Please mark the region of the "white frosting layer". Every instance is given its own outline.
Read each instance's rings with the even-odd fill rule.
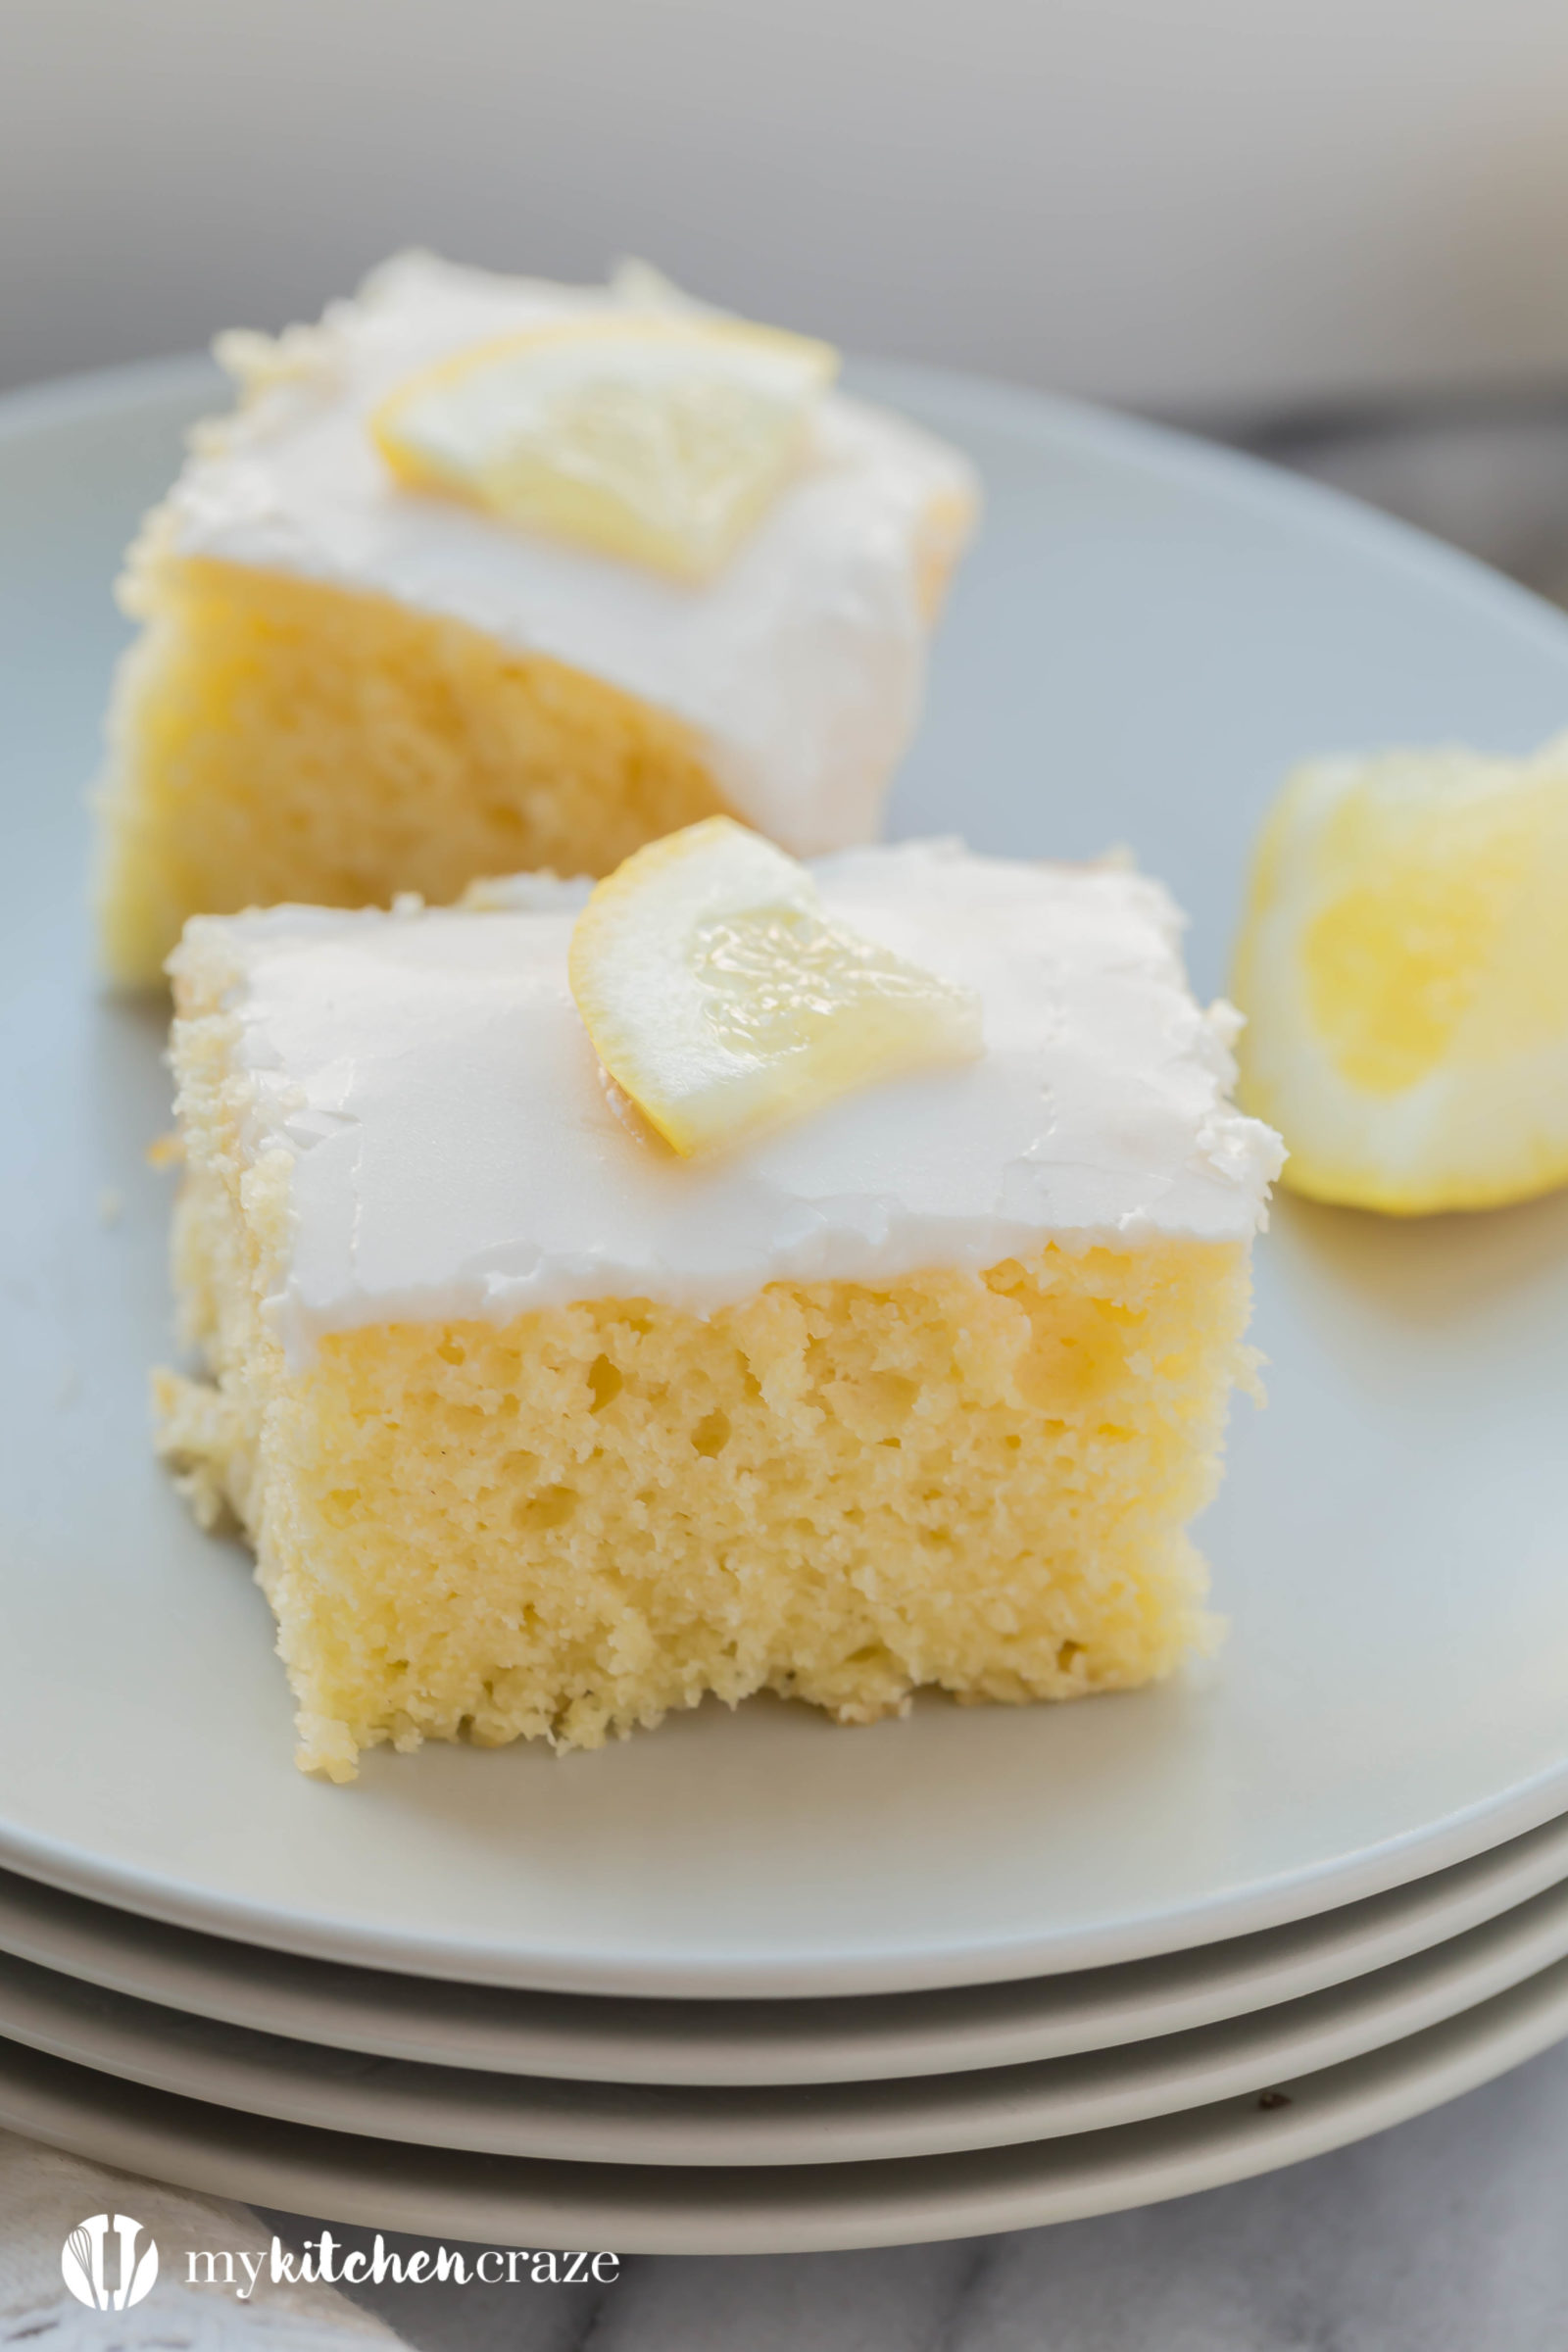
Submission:
[[[368,413],[413,371],[475,342],[581,314],[649,306],[659,296],[503,278],[409,254],[375,274],[355,301],[333,306],[318,328],[293,330],[276,346],[252,337],[227,338],[225,352],[251,392],[237,416],[205,429],[168,506],[174,552],[334,584],[463,621],[518,650],[554,657],[673,713],[698,731],[714,777],[733,808],[799,856],[871,839],[887,782],[918,717],[929,625],[921,606],[921,570],[957,553],[977,493],[972,467],[956,452],[904,420],[836,395],[822,402],[807,460],[736,559],[707,587],[685,586],[637,565],[535,537],[456,501],[397,486],[367,433]]]
[[[711,1164],[681,1162],[617,1120],[566,983],[566,942],[588,886],[532,878],[495,894],[516,911],[276,909],[191,925],[196,953],[216,934],[239,973],[231,1004],[255,1090],[246,1150],[281,1147],[292,1155],[293,1261],[270,1312],[294,1363],[327,1331],[387,1319],[495,1318],[600,1295],[644,1297],[706,1313],[777,1278],[877,1280],[942,1264],[977,1270],[1054,1236],[1068,1246],[1133,1246],[1162,1234],[1236,1241],[1257,1229],[1282,1154],[1277,1137],[1228,1104],[1234,1012],[1199,1009],[1185,985],[1176,909],[1160,886],[1127,871],[1032,865],[970,857],[951,843],[843,853],[815,869],[828,906],[849,925],[982,995],[987,1046],[979,1062],[872,1087]]]

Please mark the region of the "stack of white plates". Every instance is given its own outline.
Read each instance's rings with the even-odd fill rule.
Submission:
[[[147,1454],[144,1377],[169,1348],[163,1258],[168,1195],[142,1154],[169,1119],[159,1013],[97,1000],[80,916],[80,800],[116,631],[106,588],[138,509],[159,490],[206,381],[183,368],[24,397],[0,414],[0,638],[16,657],[0,710],[6,1152],[0,1156],[0,2123],[144,2173],[312,2215],[496,2242],[728,2251],[894,2241],[1033,2224],[1182,2192],[1317,2152],[1471,2086],[1568,2031],[1568,1458],[1559,1437],[1568,1325],[1568,1203],[1401,1226],[1284,1203],[1259,1257],[1258,1341],[1271,1360],[1269,1411],[1240,1408],[1226,1492],[1202,1530],[1232,1636],[1218,1663],[1163,1690],[1061,1710],[915,1709],[907,1720],[851,1734],[777,1703],[700,1712],[601,1755],[378,1751],[350,1790],[309,1784],[290,1770],[287,1699],[244,1553],[196,1533]],[[883,388],[976,451],[992,511],[943,641],[930,722],[900,793],[899,830],[961,829],[989,849],[1078,855],[1125,838],[1194,909],[1198,984],[1216,985],[1249,832],[1284,765],[1300,753],[1399,737],[1525,746],[1568,717],[1568,627],[1465,562],[1322,495],[1130,424],[905,370]]]
[[[299,1957],[139,1919],[12,1876],[0,1887],[0,2114],[16,2128],[155,2176],[336,2220],[495,2242],[729,2252],[890,2242],[1032,2225],[1185,2192],[1290,2162],[1406,2117],[1517,2062],[1568,2031],[1568,1826],[1558,1821],[1467,1863],[1304,1921],[1174,1955],[996,1985],[811,2000],[653,1999],[507,1990]]]

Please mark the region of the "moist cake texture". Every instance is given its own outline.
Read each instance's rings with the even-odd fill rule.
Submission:
[[[677,1161],[617,1117],[566,986],[566,944],[587,888],[533,878],[487,893],[485,907],[338,913],[298,907],[192,923],[175,957],[175,1056],[185,1166],[174,1257],[185,1317],[211,1377],[159,1379],[160,1443],[206,1519],[231,1508],[253,1539],[299,1708],[300,1763],[347,1779],[362,1747],[432,1737],[592,1745],[714,1692],[729,1702],[767,1688],[859,1722],[902,1707],[922,1684],[976,1701],[1065,1697],[1158,1678],[1208,1638],[1202,1564],[1185,1530],[1214,1489],[1230,1387],[1248,1378],[1249,1251],[1280,1155],[1276,1138],[1228,1104],[1232,1015],[1192,1003],[1166,894],[1134,873],[1011,864],[927,844],[829,857],[814,869],[828,907],[861,934],[981,995],[987,1045],[979,1061],[877,1085],[708,1165]]]
[[[906,421],[835,394],[819,403],[806,456],[738,555],[703,588],[529,532],[450,498],[401,487],[371,442],[377,404],[419,368],[496,337],[586,318],[628,317],[674,298],[642,275],[620,287],[582,288],[494,276],[408,254],[312,328],[220,342],[243,394],[236,416],[201,427],[184,472],[131,553],[122,598],[143,628],[122,665],[109,715],[97,888],[102,955],[115,979],[154,982],[187,916],[293,899],[333,906],[386,905],[401,890],[448,903],[477,876],[530,866],[603,874],[649,839],[725,809],[803,856],[873,838],[887,783],[917,718],[930,624],[976,505],[973,471],[958,454]]]

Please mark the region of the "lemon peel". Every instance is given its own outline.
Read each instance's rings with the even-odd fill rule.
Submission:
[[[1282,1181],[1303,1195],[1405,1215],[1526,1200],[1568,1179],[1568,735],[1522,760],[1449,748],[1310,763],[1288,779],[1259,840],[1231,989],[1248,1021],[1238,1049],[1242,1104],[1280,1129],[1292,1153]]]
[[[653,1128],[682,1156],[717,1150],[795,1119],[864,1084],[976,1056],[983,1049],[982,1008],[975,992],[928,972],[841,924],[824,908],[808,869],[734,820],[719,815],[641,849],[597,887],[574,926],[568,956],[569,985],[606,1073]]]
[[[816,340],[725,318],[673,312],[668,315],[591,316],[471,346],[410,377],[383,401],[370,418],[371,437],[394,473],[406,486],[464,498],[503,520],[701,584],[732,560],[802,459],[814,408],[838,372],[838,354]]]

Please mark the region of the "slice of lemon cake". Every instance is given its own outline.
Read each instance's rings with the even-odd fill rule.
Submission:
[[[1229,1106],[1231,1014],[1194,1004],[1180,964],[1178,916],[1159,886],[1125,870],[1008,863],[939,843],[841,852],[807,870],[720,818],[644,852],[597,891],[533,876],[490,888],[465,907],[348,912],[295,906],[191,922],[172,964],[184,1177],[174,1242],[177,1287],[212,1381],[159,1376],[160,1445],[209,1523],[228,1505],[252,1537],[299,1706],[300,1763],[346,1780],[363,1746],[434,1737],[591,1745],[713,1693],[732,1703],[764,1688],[868,1722],[931,1684],[970,1700],[1062,1698],[1162,1677],[1206,1637],[1203,1567],[1184,1531],[1214,1489],[1230,1387],[1248,1376],[1249,1255],[1280,1155],[1276,1137]]]
[[[889,778],[918,717],[929,629],[977,503],[973,471],[960,455],[908,422],[832,391],[838,356],[822,344],[706,312],[637,269],[603,289],[509,279],[408,254],[310,329],[220,338],[220,353],[241,386],[238,413],[201,428],[183,473],[132,551],[122,597],[144,627],[122,665],[111,708],[97,884],[103,957],[118,981],[153,982],[188,915],[296,900],[334,906],[387,905],[400,890],[450,903],[475,876],[528,866],[601,875],[640,845],[716,810],[731,810],[801,856],[873,839]]]

